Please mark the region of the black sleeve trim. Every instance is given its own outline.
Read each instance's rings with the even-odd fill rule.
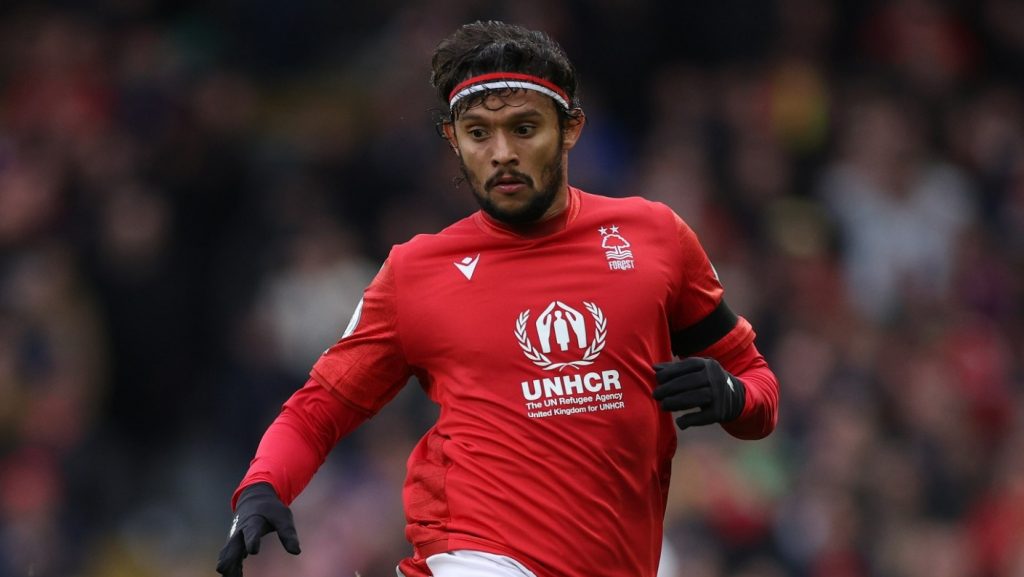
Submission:
[[[716,308],[703,319],[694,324],[671,335],[672,349],[675,354],[681,358],[690,356],[709,347],[727,335],[737,324],[739,320],[737,315],[733,312],[723,299]]]

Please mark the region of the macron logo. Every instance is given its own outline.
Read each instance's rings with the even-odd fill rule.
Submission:
[[[471,280],[480,257],[480,253],[474,257],[466,257],[460,261],[453,263],[468,280]]]

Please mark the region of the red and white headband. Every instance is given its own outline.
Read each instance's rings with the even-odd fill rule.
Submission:
[[[489,90],[504,89],[524,89],[536,91],[549,96],[565,109],[569,110],[569,99],[565,91],[553,83],[537,76],[510,72],[497,72],[474,76],[458,84],[449,95],[449,106],[453,110],[457,102],[470,95]]]

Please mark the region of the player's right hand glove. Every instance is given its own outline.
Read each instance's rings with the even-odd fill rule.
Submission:
[[[243,490],[238,499],[228,541],[221,551],[218,559],[217,572],[227,577],[242,577],[242,560],[250,554],[259,553],[261,537],[275,530],[285,550],[294,555],[301,553],[291,510],[280,500],[269,483],[261,482],[248,486]]]
[[[654,364],[657,385],[653,392],[654,397],[665,411],[683,411],[699,409],[682,415],[675,420],[680,429],[714,423],[724,423],[735,419],[741,414],[745,404],[745,386],[742,381],[728,372],[713,358],[690,357],[678,361]]]

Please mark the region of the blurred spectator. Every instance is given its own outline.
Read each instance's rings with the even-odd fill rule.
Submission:
[[[840,156],[824,170],[819,195],[833,215],[842,237],[848,296],[860,312],[878,321],[889,320],[907,309],[938,302],[949,295],[956,255],[956,246],[975,213],[969,181],[961,170],[934,155],[927,147],[926,132],[913,108],[890,97],[870,94],[852,101],[840,128]]]
[[[377,268],[360,255],[356,238],[346,234],[330,221],[312,217],[287,242],[281,265],[271,272],[258,296],[258,314],[265,316],[273,338],[273,353],[279,364],[297,380],[302,379],[318,355],[340,335]]]

